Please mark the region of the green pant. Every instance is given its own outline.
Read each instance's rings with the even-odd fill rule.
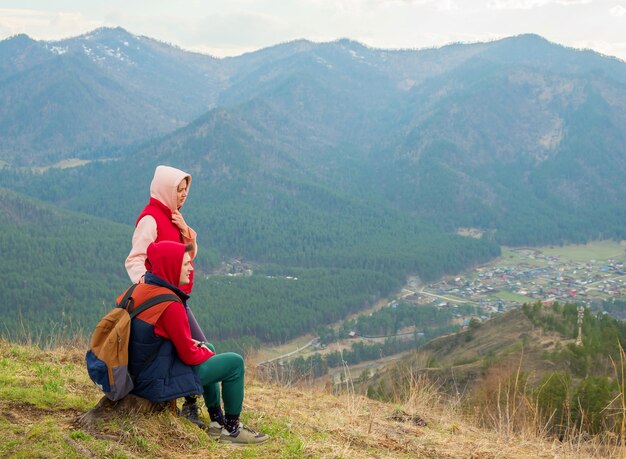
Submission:
[[[224,406],[224,414],[237,416],[241,413],[244,394],[244,377],[245,371],[243,358],[238,354],[229,352],[215,355],[196,367],[197,368],[199,377],[204,390],[203,395],[207,409],[220,406],[220,381],[222,386],[222,395]],[[215,347],[208,342],[207,346],[215,353]]]

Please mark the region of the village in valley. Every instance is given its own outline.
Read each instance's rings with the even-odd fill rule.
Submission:
[[[394,297],[381,302],[357,315],[370,315],[383,308],[395,308],[402,304],[446,310],[451,312],[454,324],[460,329],[467,327],[471,321],[484,321],[509,310],[520,307],[526,303],[573,303],[591,308],[598,313],[607,312],[603,310],[606,300],[626,300],[626,241],[618,242],[605,241],[588,244],[557,247],[525,248],[503,248],[501,257],[487,264],[453,276],[447,276],[435,282],[425,284],[416,276],[409,276],[405,285]],[[289,361],[299,356],[307,357],[317,353],[324,355],[334,351],[349,349],[354,342],[381,343],[390,338],[405,340],[423,339],[426,327],[412,326],[399,329],[395,335],[374,337],[362,336],[352,331],[343,336],[338,334],[338,341],[325,345],[318,336],[308,335],[274,348],[266,348],[263,355],[267,360],[263,363]],[[350,367],[354,377],[364,371],[373,371],[402,356],[405,352],[374,361],[368,361]],[[344,369],[329,369],[329,374],[338,382]],[[626,310],[615,316],[626,319]],[[336,330],[340,329],[342,323],[335,325]]]
[[[403,289],[385,305],[392,306],[401,302],[422,305],[435,305],[440,308],[453,308],[461,304],[474,305],[478,319],[485,320],[495,314],[529,303],[540,301],[546,303],[557,301],[563,303],[567,302],[591,306],[610,299],[626,299],[626,241],[618,242],[605,241],[587,244],[558,247],[526,248],[503,248],[501,257],[487,264],[454,276],[447,276],[436,282],[425,284],[416,276],[409,276]],[[253,272],[251,265],[239,259],[223,264],[219,274],[229,276],[251,276]],[[287,275],[286,279],[298,280]]]
[[[417,306],[435,306],[440,309],[460,309],[455,315],[457,323],[465,328],[471,319],[482,321],[487,320],[495,315],[521,306],[527,303],[575,303],[602,312],[603,300],[626,300],[626,241],[618,242],[607,241],[575,246],[533,248],[503,248],[501,257],[487,264],[454,276],[447,276],[436,282],[425,284],[416,276],[409,276],[406,285],[386,306],[395,307],[400,303],[408,303]],[[402,330],[402,332],[416,332],[419,330]],[[462,311],[474,311],[469,316]],[[458,308],[462,305],[474,307]],[[356,333],[349,336],[355,338]]]
[[[529,303],[540,301],[546,303],[557,301],[563,303],[567,302],[598,307],[603,300],[626,298],[626,252],[624,243],[601,242],[582,246],[574,246],[539,248],[504,248],[501,257],[490,264],[476,268],[470,272],[444,278],[438,282],[422,286],[411,278],[403,293],[402,300],[422,304],[432,304],[434,300],[439,307],[454,307],[460,304],[473,304],[477,306],[478,318],[483,321],[495,314]]]

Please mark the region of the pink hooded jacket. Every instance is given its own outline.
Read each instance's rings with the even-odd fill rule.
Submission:
[[[146,271],[145,263],[147,248],[151,243],[157,240],[157,221],[150,215],[144,215],[137,223],[132,239],[132,247],[125,264],[129,277],[133,283],[139,282]],[[181,170],[169,166],[159,165],[156,169],[150,187],[150,197],[158,201],[172,212],[177,211],[177,188],[183,179],[188,178],[188,192],[191,184],[191,175]],[[196,233],[191,227],[187,227],[186,231],[181,231],[182,243],[192,243],[195,249],[191,252],[192,260],[197,254]]]

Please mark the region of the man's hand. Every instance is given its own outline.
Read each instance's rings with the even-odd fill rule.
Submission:
[[[187,235],[188,233],[188,226],[185,221],[181,213],[177,210],[176,210],[172,212],[172,221],[179,229],[183,235]]]
[[[207,345],[203,342],[196,340],[192,338],[193,343],[194,341],[194,346],[197,347],[205,347],[205,348],[210,350]]]

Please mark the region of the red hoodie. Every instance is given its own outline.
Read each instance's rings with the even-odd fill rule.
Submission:
[[[164,338],[171,340],[181,360],[188,365],[198,365],[214,355],[212,351],[205,347],[197,347],[195,342],[191,337],[190,327],[184,306],[177,302],[172,302],[162,314],[156,323],[154,329],[156,334]],[[185,250],[185,244],[171,241],[163,241],[149,244],[147,251],[147,259],[151,266],[151,272],[174,286],[178,286]]]

